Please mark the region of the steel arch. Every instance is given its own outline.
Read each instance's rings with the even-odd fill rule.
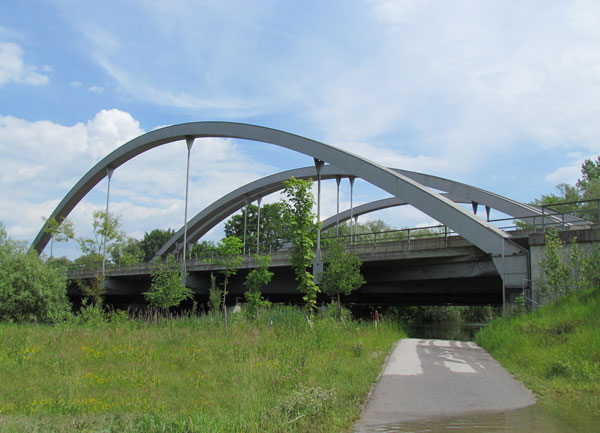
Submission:
[[[505,276],[504,263],[500,268],[499,261],[501,257],[503,263],[506,256],[520,256],[523,251],[519,246],[509,240],[509,236],[491,224],[477,218],[450,200],[402,174],[394,171],[361,157],[323,143],[293,134],[269,128],[249,124],[226,122],[196,122],[174,125],[149,132],[130,141],[112,152],[93,167],[71,190],[52,213],[51,218],[65,218],[80,200],[99,182],[106,176],[106,169],[116,169],[127,161],[148,150],[166,143],[192,138],[209,137],[234,138],[268,143],[295,151],[339,167],[388,192],[449,227],[485,252],[492,256],[501,275]],[[51,238],[43,226],[31,247],[41,252]],[[527,274],[522,265],[517,267],[515,281]]]
[[[193,217],[188,223],[188,242],[195,242],[222,221],[243,207],[246,202],[251,203],[259,198],[283,189],[283,182],[293,176],[301,179],[316,178],[317,174],[315,167],[311,166],[286,171],[267,176],[247,184],[237,189],[217,200]],[[421,183],[425,186],[445,191],[442,195],[457,203],[470,203],[474,202],[500,211],[515,218],[528,219],[541,217],[541,211],[533,206],[524,204],[488,191],[466,184],[440,177],[428,175],[412,171],[389,168]],[[355,216],[391,207],[409,204],[395,197],[391,197],[373,202],[354,208]],[[182,226],[164,246],[158,251],[157,256],[163,256],[174,251],[176,247],[183,240],[183,228]],[[339,177],[347,177],[353,174],[331,165],[327,165],[322,168],[321,176],[323,180]],[[331,224],[335,224],[335,215],[323,222],[323,229],[327,228]],[[350,211],[342,211],[340,215],[340,221],[349,219]]]

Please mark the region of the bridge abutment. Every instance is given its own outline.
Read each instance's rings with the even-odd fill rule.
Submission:
[[[530,253],[531,277],[531,298],[535,307],[543,304],[548,301],[541,294],[539,281],[544,279],[544,272],[541,263],[544,259],[546,250],[545,233],[541,232],[539,233],[533,233],[529,235]],[[574,240],[577,244],[586,255],[590,257],[595,248],[600,247],[600,229],[596,226],[591,228],[562,231],[558,232],[559,237],[563,243],[560,254],[564,263],[569,263],[569,253]]]

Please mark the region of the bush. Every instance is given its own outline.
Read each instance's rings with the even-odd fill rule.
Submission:
[[[169,256],[166,263],[159,263],[152,275],[152,283],[149,291],[144,293],[145,299],[152,305],[159,308],[164,309],[177,306],[183,301],[193,297],[192,291],[183,284],[181,271],[177,267],[177,265],[173,256]]]
[[[35,252],[27,252],[25,245],[9,239],[2,224],[0,222],[0,320],[20,322],[28,321],[52,323],[61,320],[71,308],[67,297],[66,290],[67,285],[65,272],[61,268],[52,266],[42,261]]]

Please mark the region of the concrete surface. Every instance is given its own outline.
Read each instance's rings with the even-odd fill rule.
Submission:
[[[470,413],[499,412],[525,407],[536,403],[533,394],[522,386],[484,350],[472,342],[462,342],[450,340],[403,339],[396,346],[390,356],[355,429],[357,432],[380,431],[379,426],[409,421],[456,416]]]

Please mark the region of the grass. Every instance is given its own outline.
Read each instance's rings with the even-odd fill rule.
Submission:
[[[600,289],[594,288],[573,293],[528,315],[524,314],[506,320],[497,319],[477,334],[476,341],[483,347],[510,372],[535,393],[543,404],[565,413],[569,413],[569,407],[585,408],[588,415],[600,418],[600,345]]]
[[[323,432],[347,430],[360,414],[360,409],[392,345],[405,335],[395,324],[382,322],[376,332],[372,324],[350,322],[346,328],[333,319],[316,320],[314,329],[309,329],[301,311],[291,307],[281,307],[264,313],[260,321],[248,320],[239,314],[232,316],[227,336],[220,319],[210,316],[194,317],[150,323],[138,320],[90,325],[64,324],[56,326],[0,324],[0,432]],[[274,327],[268,326],[272,314]]]

